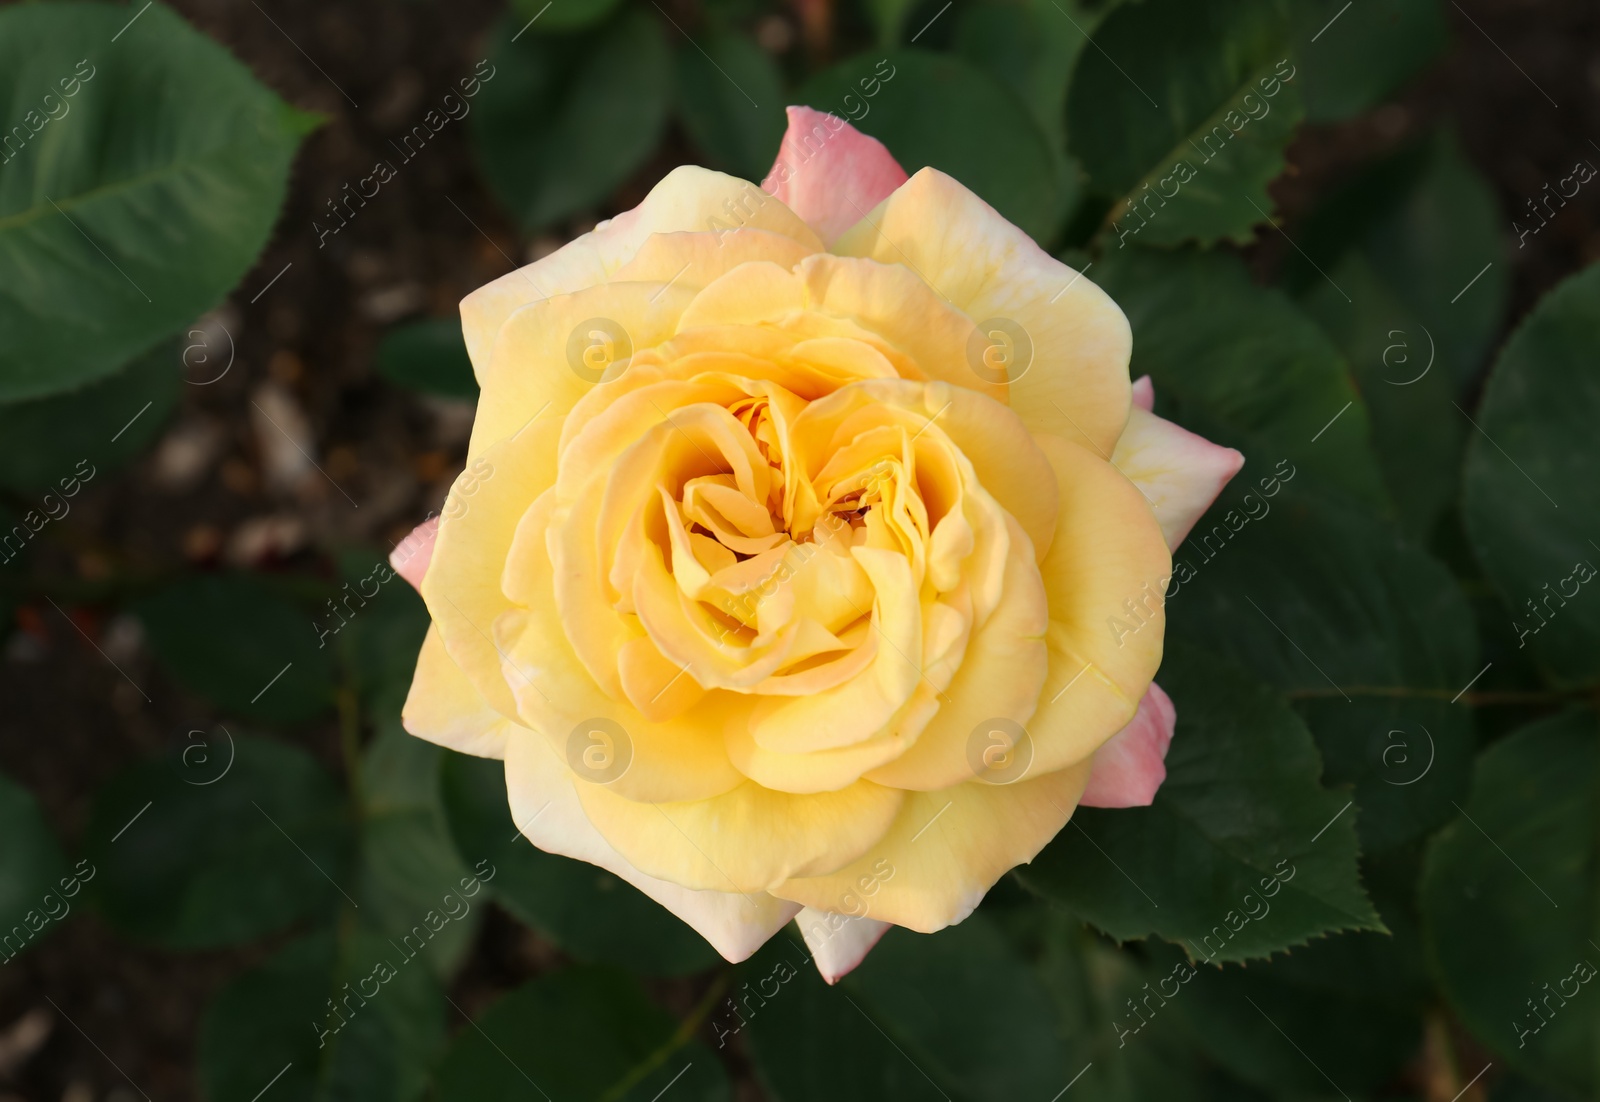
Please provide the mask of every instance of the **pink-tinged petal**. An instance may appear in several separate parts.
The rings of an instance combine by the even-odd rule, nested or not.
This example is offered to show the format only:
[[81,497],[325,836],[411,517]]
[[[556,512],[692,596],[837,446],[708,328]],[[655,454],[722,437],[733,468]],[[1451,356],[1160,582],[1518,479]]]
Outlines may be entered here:
[[[1153,403],[1153,387],[1147,375],[1134,384],[1134,403],[1111,460],[1138,487],[1153,507],[1169,548],[1175,550],[1244,462],[1244,456],[1236,450],[1216,445],[1148,411]],[[1140,399],[1141,388],[1150,404]]]
[[1132,383],[1132,404],[1148,412],[1153,412],[1154,396],[1153,382],[1149,375],[1144,375]]
[[772,168],[761,187],[799,215],[817,234],[828,245],[861,220],[909,178],[907,174],[881,142],[858,131],[843,119],[803,106],[787,107],[788,127]]
[[821,975],[828,984],[833,984],[857,967],[890,927],[889,923],[862,916],[850,916],[805,906],[794,919]]
[[424,521],[399,543],[391,553],[389,560],[395,572],[420,592],[421,585],[430,564],[439,526],[439,517],[433,516]]
[[1088,784],[1079,803],[1083,806],[1114,808],[1149,806],[1166,776],[1164,760],[1175,730],[1176,711],[1168,695],[1156,684],[1152,683],[1131,722],[1096,751]]

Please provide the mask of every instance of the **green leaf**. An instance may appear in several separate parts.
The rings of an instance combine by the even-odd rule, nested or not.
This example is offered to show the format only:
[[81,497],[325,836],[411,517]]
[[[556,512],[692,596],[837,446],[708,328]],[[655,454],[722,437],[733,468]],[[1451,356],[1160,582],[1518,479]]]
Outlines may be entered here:
[[1269,219],[1273,204],[1266,185],[1283,170],[1285,149],[1302,112],[1294,65],[1289,59],[1287,21],[1277,0],[1241,0],[1228,4],[1198,4],[1185,0],[1148,0],[1117,6],[1093,34],[1096,49],[1084,51],[1072,81],[1068,107],[1068,141],[1098,190],[1118,200],[1107,217],[1120,244],[1171,245],[1187,241],[1249,243],[1255,225]]
[[651,1101],[668,1091],[675,1102],[728,1102],[732,1091],[717,1059],[698,1042],[688,1041],[671,1016],[648,1000],[634,979],[607,969],[575,968],[538,978],[497,1002],[472,1025],[459,1031],[435,1077],[438,1102],[521,1102],[532,1097]]
[[[444,750],[408,734],[395,722],[384,724],[361,758],[363,810],[355,891],[363,923],[370,929],[398,939],[410,935],[426,949],[425,963],[442,979],[450,975],[468,951],[481,921],[481,900],[472,899],[480,890],[472,885],[473,875],[455,850],[438,790],[439,765]],[[476,875],[494,875],[481,860]]]
[[529,33],[558,33],[588,27],[604,18],[617,6],[619,0],[560,0],[554,4],[547,0],[513,0],[513,7],[517,17],[514,22],[519,30],[525,27]]
[[[1376,1092],[1417,1052],[1424,1011],[1432,997],[1412,900],[1419,862],[1409,856],[1377,865],[1363,863],[1385,923],[1393,933],[1360,932],[1319,939],[1266,962],[1202,969],[1171,1003],[1184,1028],[1204,1050],[1233,1073],[1281,1096],[1293,1090],[1318,1098],[1329,1094],[1325,1070],[1344,1092]],[[1182,953],[1165,949],[1152,952],[1153,972],[1169,976],[1182,965]],[[1138,1027],[1138,1020],[1125,1016],[1125,1027]],[[1158,995],[1170,991],[1170,985],[1157,988]]]
[[1029,108],[1042,134],[1056,151],[1064,153],[1067,92],[1072,75],[1100,15],[1083,9],[1078,0],[1066,0],[1058,6],[1055,0],[1008,0],[968,7],[956,17],[955,52],[1011,88]]
[[1593,475],[1594,426],[1600,418],[1600,377],[1593,368],[1600,349],[1600,265],[1592,265],[1548,293],[1518,328],[1501,352],[1477,414],[1467,453],[1464,483],[1464,517],[1473,548],[1488,577],[1509,608],[1513,629],[1542,667],[1564,684],[1593,684],[1600,675],[1600,594],[1594,581],[1600,554],[1593,517],[1600,514],[1600,484]]
[[[1295,234],[1300,250],[1287,259],[1284,282],[1342,350],[1365,397],[1386,484],[1409,531],[1426,539],[1456,495],[1462,449],[1472,428],[1464,417],[1436,415],[1466,390],[1484,362],[1504,315],[1509,276],[1502,259],[1502,220],[1488,182],[1463,158],[1452,136],[1442,132],[1379,163],[1321,205]],[[1453,302],[1476,272],[1478,278],[1467,290],[1473,308]]]
[[1596,1084],[1593,1037],[1600,1026],[1600,1000],[1583,987],[1600,969],[1595,896],[1596,835],[1597,717],[1591,710],[1575,710],[1531,725],[1493,745],[1480,756],[1463,816],[1436,837],[1429,850],[1419,891],[1432,961],[1447,999],[1475,1035],[1503,1059],[1531,1079],[1591,1096]]
[[96,875],[97,869],[82,862],[69,874],[65,857],[31,793],[0,773],[0,837],[6,840],[0,848],[0,963],[6,963],[69,916],[73,908],[82,902],[78,897],[83,884]]
[[447,753],[442,774],[444,804],[459,854],[470,864],[487,859],[496,871],[490,889],[496,899],[521,920],[532,924],[579,960],[614,964],[647,975],[677,975],[703,970],[719,961],[715,951],[694,930],[626,882],[595,866],[540,851],[520,836],[510,815],[502,762]]
[[317,620],[288,599],[286,593],[263,580],[245,575],[195,576],[178,581],[137,603],[134,608],[145,627],[152,650],[163,665],[181,684],[231,713],[268,722],[295,723],[312,718],[332,705],[333,685],[332,662]]
[[[1048,916],[1050,925],[1038,969],[1058,1008],[1062,1034],[1072,1051],[1083,1074],[1073,1087],[1084,1097],[1118,1102],[1141,1102],[1157,1098],[1174,1102],[1258,1102],[1265,1097],[1219,1070],[1191,1044],[1175,1011],[1167,1010],[1168,1003],[1189,997],[1185,992],[1216,974],[1211,968],[1196,972],[1175,949],[1158,952],[1154,961],[1112,946],[1059,911]],[[1163,1000],[1163,992],[1173,992],[1171,999]]]
[[1060,181],[1059,216],[1064,221],[1081,198],[1083,174],[1079,165],[1066,154],[1065,118],[1067,89],[1080,56],[1101,14],[1086,11],[1074,0],[1058,4],[1055,0],[1010,1],[970,6],[961,12],[956,25],[955,52],[1012,90],[1027,106],[1050,149]]
[[1019,876],[1028,887],[1063,903],[1120,941],[1156,935],[1184,945],[1192,956],[1212,962],[1261,957],[1331,930],[1384,929],[1359,880],[1354,823],[1345,811],[1348,797],[1320,785],[1321,762],[1309,732],[1280,696],[1202,650],[1170,644],[1159,680],[1175,701],[1179,725],[1167,757],[1167,777],[1151,807],[1113,810],[1079,808],[1065,830]]
[[892,50],[884,60],[859,55],[815,76],[796,95],[796,102],[849,119],[858,129],[882,141],[909,174],[930,165],[947,173],[991,204],[1003,216],[1039,241],[1049,243],[1061,217],[1063,181],[1045,138],[1028,109],[1011,90],[960,58],[913,49]]
[[347,885],[352,840],[347,806],[332,778],[304,751],[270,740],[218,732],[191,731],[182,753],[138,764],[117,775],[96,797],[85,850],[99,871],[93,885],[105,916],[124,934],[169,948],[201,948],[245,942],[278,930],[306,916],[327,914],[343,901],[341,885]]
[[28,401],[0,405],[0,485],[19,492],[61,491],[82,477],[80,463],[99,478],[134,460],[156,439],[177,404],[181,387],[180,360],[175,346],[165,343],[115,374],[97,380],[79,389]]
[[678,112],[691,139],[708,154],[707,165],[751,181],[761,181],[773,163],[786,127],[784,94],[780,74],[769,56],[745,36],[728,31],[716,30],[700,36],[696,42],[682,41],[675,55]]
[[593,31],[576,38],[525,35],[515,42],[513,21],[500,25],[488,53],[497,75],[484,88],[470,123],[477,153],[491,188],[527,231],[536,231],[568,217],[603,205],[612,192],[643,166],[660,141],[670,101],[663,91],[672,85],[671,56],[657,19],[645,10],[631,9]]
[[1352,5],[1345,0],[1315,0],[1295,5],[1295,23],[1296,59],[1304,68],[1304,97],[1307,121],[1317,123],[1341,121],[1380,104],[1446,48],[1449,29],[1439,0],[1366,0]]
[[267,239],[284,198],[289,165],[311,118],[285,104],[220,47],[159,4],[130,24],[127,6],[93,3],[13,5],[0,13],[0,118],[21,126],[26,141],[14,140],[15,126],[0,145],[6,165],[0,176],[0,401],[16,401],[79,387],[112,373],[219,302],[250,268]]
[[1466,784],[1474,740],[1467,708],[1452,702],[1480,669],[1472,613],[1450,572],[1380,521],[1306,497],[1294,479],[1272,494],[1240,484],[1229,488],[1174,554],[1174,580],[1180,584],[1167,600],[1168,634],[1212,649],[1289,695],[1317,738],[1331,784],[1353,784],[1363,845],[1376,850],[1410,840],[1445,822]]
[[877,39],[880,46],[891,47],[898,43],[904,32],[906,19],[917,4],[917,0],[865,0],[865,7],[877,31]]
[[377,716],[379,723],[391,722],[398,726],[400,706],[410,686],[421,646],[431,621],[421,597],[391,569],[384,554],[370,551],[351,551],[340,556],[340,576],[345,579],[339,590],[339,614],[330,612],[325,604],[320,618],[322,626],[337,636],[337,651],[368,706],[378,708],[380,703],[388,709]]
[[719,1007],[711,1022],[719,1040],[744,1032],[762,1078],[779,1102],[824,1098],[853,1100],[958,1098],[966,1100],[1047,1099],[1062,1090],[1082,1062],[1070,1067],[1049,995],[1036,974],[1011,948],[993,924],[980,914],[930,936],[892,928],[858,969],[833,989],[825,985],[799,945],[786,933],[774,938],[744,969],[738,1005]]
[[260,965],[230,981],[208,1005],[200,1026],[198,1072],[208,1102],[254,1102],[260,1095],[330,1102],[409,1102],[422,1096],[430,1063],[443,1044],[445,1013],[442,991],[428,970],[415,964],[388,940],[358,931],[342,936],[321,932],[292,943]]
[[375,353],[375,363],[379,373],[401,386],[442,397],[475,400],[478,395],[478,387],[466,349],[459,319],[430,319],[409,322],[396,326],[385,333]]
[[[1503,218],[1489,181],[1466,160],[1452,134],[1442,131],[1379,162],[1330,197],[1309,216],[1295,238],[1302,249],[1286,259],[1284,282],[1357,363],[1371,359],[1387,368],[1382,377],[1397,383],[1413,378],[1429,361],[1421,349],[1436,348],[1433,361],[1457,392],[1466,389],[1484,363],[1504,319],[1510,278],[1504,264]],[[1395,341],[1387,332],[1397,326],[1412,330],[1426,325],[1427,336],[1411,331],[1403,336],[1413,347],[1406,363],[1382,352]],[[1332,285],[1335,281],[1355,302],[1349,301]],[[1382,321],[1372,315],[1376,310],[1389,315]]]
[[1280,292],[1254,286],[1242,262],[1229,255],[1188,251],[1175,253],[1133,247],[1110,251],[1095,267],[1093,277],[1125,311],[1133,328],[1132,375],[1152,375],[1159,409],[1167,417],[1217,443],[1235,447],[1265,470],[1283,459],[1324,492],[1383,511],[1387,506],[1381,474],[1370,446],[1370,428],[1365,408],[1340,356],[1323,332]]

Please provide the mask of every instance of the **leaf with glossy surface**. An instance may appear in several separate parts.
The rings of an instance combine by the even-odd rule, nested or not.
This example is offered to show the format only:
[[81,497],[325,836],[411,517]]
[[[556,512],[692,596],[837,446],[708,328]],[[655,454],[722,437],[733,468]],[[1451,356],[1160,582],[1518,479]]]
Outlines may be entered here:
[[233,979],[208,1005],[200,1026],[198,1072],[208,1102],[252,1102],[264,1096],[331,1102],[409,1102],[422,1096],[430,1063],[443,1044],[445,1014],[443,994],[429,971],[412,963],[385,939],[359,931],[344,935],[317,933],[288,945],[264,963]]
[[1295,478],[1269,497],[1258,484],[1230,487],[1174,554],[1176,589],[1166,603],[1169,636],[1212,648],[1268,683],[1287,692],[1319,741],[1330,784],[1353,784],[1363,845],[1380,849],[1412,839],[1448,820],[1465,787],[1474,743],[1468,707],[1455,699],[1480,669],[1472,612],[1451,573],[1385,523],[1308,496]]
[[1059,223],[1063,183],[1048,144],[1027,107],[1011,90],[960,58],[913,49],[890,51],[883,60],[864,55],[841,63],[811,79],[797,94],[796,102],[848,119],[860,130],[880,140],[909,174],[930,165],[950,175],[991,204],[999,213],[1039,241],[1049,243]]
[[1306,120],[1316,123],[1336,122],[1375,107],[1445,50],[1450,32],[1439,0],[1365,0],[1351,5],[1347,0],[1314,0],[1294,5],[1295,24],[1296,58],[1302,63]]
[[1600,536],[1593,519],[1600,514],[1600,482],[1595,477],[1595,425],[1600,422],[1600,375],[1594,368],[1600,353],[1600,265],[1593,265],[1551,291],[1517,329],[1500,354],[1478,410],[1467,453],[1463,503],[1465,523],[1476,556],[1508,608],[1518,637],[1543,668],[1565,684],[1594,684],[1600,677]]
[[[1464,394],[1486,359],[1503,317],[1509,278],[1502,258],[1502,222],[1489,183],[1463,158],[1453,138],[1443,132],[1377,164],[1314,211],[1295,235],[1301,249],[1286,260],[1285,283],[1341,349],[1364,395],[1372,419],[1374,444],[1401,521],[1418,537],[1430,537],[1458,490],[1461,455],[1472,426],[1449,404]],[[1473,303],[1451,302],[1465,290]]]
[[1234,961],[1263,956],[1330,931],[1384,928],[1359,880],[1355,831],[1346,796],[1320,784],[1321,762],[1309,731],[1279,695],[1197,648],[1170,645],[1159,678],[1175,702],[1179,724],[1167,757],[1167,777],[1151,807],[1113,810],[1078,808],[1068,825],[1018,877],[1029,887],[1063,903],[1120,941],[1156,935],[1183,945],[1196,959]]
[[[146,628],[151,648],[164,667],[186,687],[232,713],[269,722],[294,723],[309,719],[331,707],[333,695],[332,663],[326,637],[319,638],[319,622],[290,599],[284,590],[245,574],[185,578],[136,603],[134,610]],[[336,625],[333,613],[324,613]]]
[[0,485],[24,493],[52,491],[57,500],[89,471],[102,478],[135,459],[156,439],[179,401],[181,386],[180,361],[176,347],[164,342],[157,349],[116,372],[78,389],[35,400],[0,405]]
[[1524,728],[1490,747],[1480,756],[1463,816],[1436,837],[1429,850],[1419,891],[1431,958],[1447,999],[1476,1036],[1531,1079],[1591,1096],[1596,1084],[1593,1037],[1600,1026],[1600,998],[1585,986],[1600,972],[1595,903],[1597,738],[1600,722],[1592,710],[1578,709]]
[[626,882],[593,865],[539,851],[520,835],[510,815],[502,762],[447,753],[441,778],[445,807],[459,854],[470,864],[486,859],[495,870],[490,892],[514,915],[538,928],[569,953],[581,960],[610,963],[644,974],[675,975],[701,971],[721,959],[694,930]]
[[605,17],[617,6],[619,0],[560,0],[554,3],[549,0],[513,0],[513,10],[520,17],[514,20],[519,29],[531,33],[559,33],[591,26]]
[[[717,1035],[744,1033],[764,1082],[781,1102],[827,1097],[850,1102],[889,1098],[913,1100],[945,1098],[992,1100],[1050,1096],[1061,1091],[1081,1063],[1071,1069],[1050,997],[1037,975],[981,913],[931,936],[892,928],[858,969],[833,989],[824,984],[791,930],[782,932],[745,966],[740,991],[753,993],[741,1007],[721,1007],[712,1020]],[[828,1060],[816,1060],[815,1051],[828,1052]]]
[[514,20],[500,26],[488,53],[496,74],[484,87],[470,124],[478,156],[492,190],[528,231],[539,230],[569,216],[598,207],[654,153],[666,121],[672,76],[670,52],[654,13],[630,9],[597,29],[577,37],[524,35],[514,43]]
[[6,164],[0,176],[0,401],[22,400],[76,388],[113,373],[161,339],[216,305],[251,267],[278,217],[292,157],[314,120],[284,103],[229,54],[161,4],[131,22],[123,4],[67,3],[11,6],[0,14],[0,118],[19,121],[0,145]]
[[263,936],[309,915],[326,915],[345,901],[340,884],[347,884],[352,845],[349,810],[332,778],[303,751],[281,743],[219,730],[205,735],[193,731],[183,753],[142,763],[116,776],[97,796],[85,850],[99,871],[93,885],[104,915],[123,933],[164,947],[189,949],[234,944]]
[[79,866],[75,885],[57,840],[43,818],[35,798],[25,789],[0,773],[0,837],[6,840],[0,851],[0,963],[7,962],[50,931],[81,903],[82,874],[93,877],[95,870]]
[[1323,491],[1382,512],[1388,505],[1379,468],[1371,448],[1370,422],[1344,361],[1325,334],[1281,292],[1256,286],[1235,256],[1186,250],[1176,253],[1133,247],[1109,250],[1092,275],[1126,313],[1133,329],[1132,375],[1152,375],[1159,413],[1219,444],[1235,447],[1260,467],[1248,467],[1241,481],[1284,460]]
[[390,329],[380,341],[375,356],[375,364],[380,374],[402,386],[441,397],[474,400],[478,397],[478,387],[466,349],[459,320],[430,318],[408,322]]
[[532,1096],[530,1085],[547,1098],[603,1098],[620,1102],[651,1102],[671,1089],[671,1098],[685,1102],[728,1102],[732,1092],[718,1060],[698,1042],[687,1040],[672,1017],[647,999],[635,979],[609,969],[573,968],[537,979],[500,1000],[456,1036],[434,1079],[438,1102],[522,1102]]
[[1097,190],[1118,199],[1107,218],[1120,242],[1167,246],[1187,241],[1248,243],[1274,207],[1266,185],[1284,169],[1285,148],[1302,114],[1294,64],[1289,60],[1288,23],[1278,0],[1241,0],[1228,4],[1199,4],[1184,0],[1149,0],[1117,6],[1093,33],[1094,46],[1080,57],[1069,94],[1068,141]]
[[682,42],[675,55],[678,112],[691,139],[708,154],[707,165],[751,181],[762,181],[773,162],[786,128],[785,102],[780,73],[769,56],[744,35],[716,29],[692,42]]

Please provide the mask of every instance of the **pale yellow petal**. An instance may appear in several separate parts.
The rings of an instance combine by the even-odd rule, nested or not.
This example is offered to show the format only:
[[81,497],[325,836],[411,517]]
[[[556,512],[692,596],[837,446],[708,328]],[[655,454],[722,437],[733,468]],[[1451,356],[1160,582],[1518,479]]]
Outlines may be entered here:
[[[1015,327],[1032,348],[1020,376],[1011,368],[1010,403],[1031,430],[1086,442],[1108,456],[1126,422],[1130,401],[1129,361],[1132,331],[1118,306],[1085,276],[1051,257],[964,186],[936,169],[923,168],[832,246],[832,252],[906,266],[986,332]],[[975,386],[986,377],[974,373]]]
[[1160,599],[1171,570],[1170,552],[1149,503],[1125,476],[1087,449],[1059,438],[1039,437],[1039,443],[1054,464],[1062,498],[1057,537],[1040,568],[1048,600],[1050,668],[1038,710],[1029,726],[1038,768],[1049,769],[1084,760],[1131,720],[1161,661],[1165,620]]
[[607,787],[579,781],[578,796],[590,821],[619,852],[643,872],[695,889],[746,892],[762,891],[796,876],[823,874],[849,864],[876,843],[894,820],[903,798],[902,793],[863,781],[836,792],[802,795],[773,792],[749,781],[715,798],[691,802],[649,804],[626,800]]
[[564,764],[536,735],[517,727],[506,745],[506,777],[511,813],[523,834],[540,850],[593,864],[624,879],[691,926],[731,963],[745,960],[798,912],[799,906],[763,893],[740,894],[715,890],[697,891],[643,873],[614,849],[591,824],[583,812]]
[[401,717],[403,727],[411,734],[450,749],[480,757],[505,758],[507,733],[512,725],[503,715],[488,705],[446,651],[438,629],[431,625],[427,631]]
[[501,587],[501,578],[518,524],[529,506],[555,482],[559,419],[547,416],[533,419],[521,431],[485,449],[458,478],[445,503],[430,566],[420,590],[448,653],[488,704],[510,719],[519,714],[510,688],[505,682],[493,636],[495,619],[512,606]]
[[543,300],[517,310],[502,325],[480,377],[481,391],[469,446],[469,461],[490,444],[513,434],[535,416],[562,421],[595,385],[626,371],[634,353],[658,343],[674,332],[680,313],[693,296],[692,290],[660,283],[613,283]]
[[[1026,728],[1039,703],[1050,661],[1045,639],[1048,623],[1047,598],[1040,572],[1027,550],[1026,537],[1012,520],[1011,537],[1014,549],[1007,557],[1000,604],[973,635],[933,718],[905,754],[866,774],[867,779],[896,788],[924,790],[943,789],[973,778],[983,759],[987,726],[998,718]],[[1034,776],[1029,748],[1029,776]]]
[[460,304],[467,349],[481,380],[498,330],[513,312],[529,303],[604,283],[634,258],[651,235],[681,231],[716,233],[744,229],[770,232],[788,237],[810,251],[821,251],[822,243],[803,221],[784,205],[749,182],[694,166],[682,166],[667,174],[637,207],[603,223],[545,258],[518,269],[474,291]]
[[995,882],[1010,869],[1030,861],[1066,824],[1088,780],[1089,763],[1004,786],[973,781],[940,791],[908,793],[886,835],[850,864],[829,875],[791,879],[770,889],[774,895],[823,910],[836,910],[857,895],[863,883],[875,883],[870,912],[874,919],[930,934],[968,916]]

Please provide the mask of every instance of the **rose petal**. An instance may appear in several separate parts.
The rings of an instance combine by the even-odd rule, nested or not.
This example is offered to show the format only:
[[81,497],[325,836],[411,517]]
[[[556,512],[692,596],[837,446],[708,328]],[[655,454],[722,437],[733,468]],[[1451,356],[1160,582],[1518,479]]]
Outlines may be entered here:
[[[1150,407],[1136,399],[1125,427],[1112,453],[1112,462],[1141,490],[1154,509],[1170,550],[1176,548],[1245,462],[1242,454],[1233,449],[1216,445],[1148,411]],[[1135,386],[1136,395],[1142,383],[1153,404],[1153,388],[1145,376]]]
[[425,520],[397,545],[388,559],[394,570],[415,589],[420,592],[423,579],[430,564],[439,524],[439,517],[433,516]]
[[[1010,403],[1031,431],[1083,443],[1102,456],[1111,449],[1127,421],[1130,385],[1128,367],[1133,339],[1129,322],[1116,303],[1087,277],[1057,260],[965,186],[935,168],[921,170],[829,247],[836,255],[864,257],[914,270],[945,300],[971,318],[996,342],[987,346],[989,353],[1008,345],[1014,354],[1002,357]],[[999,366],[990,362],[981,344],[972,359],[971,385],[996,379]]]
[[637,207],[608,220],[544,258],[517,269],[473,291],[460,303],[464,338],[476,374],[482,379],[499,329],[517,309],[537,301],[604,284],[637,254],[643,244],[652,234],[682,231],[718,232],[731,225],[741,229],[764,230],[786,235],[813,249],[821,244],[800,217],[781,203],[771,203],[749,182],[695,166],[682,166],[667,174]]
[[761,892],[744,894],[711,890],[693,890],[645,874],[619,854],[591,824],[579,804],[571,772],[541,737],[525,728],[513,726],[506,745],[506,779],[512,816],[522,833],[541,850],[597,865],[630,883],[695,929],[728,961],[736,963],[749,957],[800,910],[798,906]]
[[833,984],[857,967],[892,924],[863,916],[849,916],[804,906],[796,917],[795,921],[821,975],[828,984]]
[[909,177],[881,142],[861,133],[843,119],[803,106],[787,107],[788,126],[773,167],[761,186],[797,214],[828,244],[862,219]]
[[1143,375],[1132,384],[1132,401],[1134,405],[1148,412],[1153,412],[1154,395],[1153,382],[1149,375]]
[[1166,775],[1164,760],[1174,733],[1176,713],[1170,698],[1157,684],[1152,683],[1132,721],[1096,752],[1089,781],[1080,805],[1107,808],[1149,806]]
[[504,758],[507,735],[513,724],[487,704],[446,651],[438,628],[430,626],[421,649],[412,683],[402,710],[402,727],[412,735],[462,753],[489,758]]

